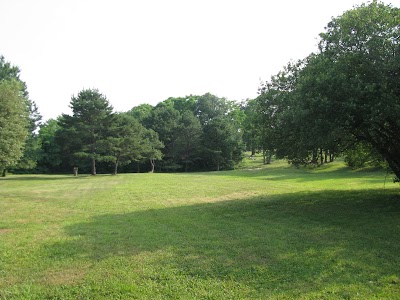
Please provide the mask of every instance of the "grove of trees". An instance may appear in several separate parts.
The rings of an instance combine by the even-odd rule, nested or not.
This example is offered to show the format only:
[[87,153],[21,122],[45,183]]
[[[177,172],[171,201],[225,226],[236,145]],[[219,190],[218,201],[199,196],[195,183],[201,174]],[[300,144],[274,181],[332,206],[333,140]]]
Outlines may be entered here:
[[242,115],[240,106],[234,102],[208,94],[201,96],[190,96],[186,98],[170,98],[153,107],[147,104],[137,106],[126,112],[116,113],[105,96],[95,89],[84,89],[72,98],[70,104],[72,115],[63,114],[56,120],[50,120],[41,126],[38,136],[41,144],[41,159],[38,165],[46,172],[69,172],[75,165],[81,170],[95,175],[97,171],[117,174],[119,169],[129,172],[153,171],[182,171],[230,169],[242,159],[244,149],[241,137],[240,120],[236,120],[238,115]]
[[261,152],[267,165],[273,157],[284,158],[295,165],[328,163],[341,154],[350,166],[359,167],[366,163],[387,164],[396,176],[400,178],[400,59],[400,9],[373,0],[349,10],[329,22],[324,32],[320,34],[319,51],[301,60],[288,63],[280,72],[261,84],[258,97],[238,103],[210,94],[170,98],[154,106],[147,104],[137,106],[126,112],[115,112],[106,97],[95,89],[86,89],[73,96],[70,103],[72,115],[64,114],[39,126],[40,117],[36,105],[29,98],[25,83],[19,79],[19,69],[0,57],[0,162],[3,170],[39,172],[70,172],[74,166],[94,175],[98,172],[128,172],[229,170],[242,160],[244,151]]

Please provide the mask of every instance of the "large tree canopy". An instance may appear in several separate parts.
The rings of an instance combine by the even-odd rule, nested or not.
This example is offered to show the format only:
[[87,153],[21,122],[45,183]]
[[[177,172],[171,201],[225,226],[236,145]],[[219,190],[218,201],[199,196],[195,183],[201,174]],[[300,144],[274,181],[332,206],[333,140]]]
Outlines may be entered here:
[[320,50],[319,54],[313,54],[297,64],[290,64],[286,69],[264,85],[258,100],[263,109],[262,114],[272,132],[271,137],[276,143],[278,152],[289,158],[300,161],[308,160],[311,154],[313,160],[318,153],[322,154],[322,150],[329,151],[345,150],[360,143],[371,147],[384,157],[396,175],[400,177],[400,138],[398,134],[400,127],[400,40],[400,10],[374,1],[366,5],[362,5],[346,12],[342,16],[333,19],[328,25],[325,33],[321,33]]
[[[316,103],[316,110],[321,109],[324,113],[322,117],[338,128],[349,133],[356,142],[368,143],[384,157],[396,175],[400,177],[400,45],[400,10],[374,1],[368,5],[364,5],[348,11],[339,18],[334,19],[328,24],[327,32],[321,35],[320,49],[321,53],[319,57],[310,63],[310,68],[316,68],[322,72],[323,80],[310,79],[309,75],[303,84],[306,89],[312,87],[321,94],[320,101]],[[326,105],[332,108],[327,110]]]

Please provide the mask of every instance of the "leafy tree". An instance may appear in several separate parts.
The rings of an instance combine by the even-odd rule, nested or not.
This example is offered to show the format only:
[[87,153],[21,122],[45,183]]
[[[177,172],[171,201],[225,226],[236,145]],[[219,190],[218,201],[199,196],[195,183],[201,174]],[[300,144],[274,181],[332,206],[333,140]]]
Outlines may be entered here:
[[204,127],[203,144],[206,159],[211,165],[208,167],[213,167],[218,171],[222,169],[232,169],[235,163],[238,163],[243,157],[243,146],[240,132],[232,124],[229,119],[220,117],[221,118],[215,118],[209,121]]
[[60,130],[60,126],[58,121],[54,119],[49,119],[48,121],[41,125],[38,134],[38,138],[40,142],[41,152],[40,158],[38,164],[41,170],[46,172],[50,171],[52,172],[56,171],[57,167],[62,163],[62,157],[60,145],[56,141],[56,133]]
[[110,158],[103,154],[105,151],[102,147],[106,144],[103,142],[109,135],[109,130],[114,120],[113,109],[105,96],[100,93],[97,89],[86,89],[79,92],[77,96],[72,96],[70,104],[73,114],[72,116],[63,114],[60,122],[63,132],[59,137],[62,143],[64,148],[72,150],[75,156],[86,159],[89,158],[91,162],[91,174],[96,176],[96,161],[108,160]]
[[224,98],[219,98],[216,96],[209,93],[198,97],[196,105],[195,114],[199,119],[202,126],[206,125],[209,122],[214,118],[226,116],[230,112],[231,104]]
[[398,134],[400,127],[400,84],[399,75],[400,65],[399,28],[400,14],[399,9],[374,1],[366,5],[362,5],[346,12],[341,16],[332,20],[328,25],[325,33],[321,33],[320,53],[311,55],[304,60],[287,68],[262,87],[259,103],[264,108],[261,112],[261,118],[271,125],[272,131],[268,134],[276,142],[274,146],[277,150],[277,155],[284,156],[295,163],[317,162],[319,157],[320,163],[326,162],[329,155],[332,159],[334,153],[348,149],[361,143],[369,145],[385,158],[397,176],[400,176],[400,140]]
[[14,80],[18,82],[18,88],[20,92],[20,95],[23,99],[28,113],[27,117],[29,122],[27,127],[30,133],[25,141],[24,152],[23,156],[13,165],[9,165],[14,169],[30,169],[34,168],[39,157],[40,147],[36,132],[41,119],[41,115],[39,114],[37,106],[35,102],[29,99],[29,95],[27,89],[26,83],[21,80],[19,76],[20,74],[20,70],[17,66],[13,66],[10,62],[7,62],[3,56],[0,56],[0,81],[7,81]]
[[145,139],[144,146],[145,144],[143,155],[146,159],[149,159],[151,166],[151,171],[149,172],[153,173],[155,169],[155,161],[160,160],[162,159],[163,155],[161,149],[164,148],[164,144],[159,140],[157,132],[151,129],[147,129],[145,133]]
[[302,124],[296,124],[301,116],[299,109],[296,106],[296,99],[294,93],[299,70],[301,63],[289,63],[284,69],[275,76],[272,77],[270,82],[267,82],[260,87],[260,95],[256,100],[259,113],[255,120],[260,128],[260,136],[264,159],[264,163],[268,163],[273,153],[280,157],[285,157],[292,161],[307,161],[308,157],[308,149],[304,143],[304,139],[299,131]]
[[24,170],[30,169],[30,170],[34,169],[37,165],[37,163],[40,158],[41,153],[41,149],[40,141],[38,135],[38,130],[42,117],[39,112],[36,103],[28,99],[27,100],[27,105],[29,113],[28,119],[29,123],[28,130],[29,128],[29,134],[26,143],[23,156],[13,169],[20,172]]
[[6,169],[16,164],[22,156],[25,144],[28,134],[28,113],[25,99],[21,94],[21,83],[15,80],[0,80],[0,159],[0,165],[3,171],[1,176],[6,176]]
[[141,104],[141,105],[134,107],[126,113],[129,115],[130,115],[139,121],[142,125],[146,125],[146,121],[151,117],[151,113],[153,109],[153,106],[149,104]]
[[312,55],[305,59],[294,63],[290,63],[279,73],[260,88],[261,93],[257,100],[259,107],[258,121],[261,125],[261,130],[263,150],[269,153],[275,152],[277,157],[286,158],[295,165],[304,164],[322,164],[333,160],[334,154],[343,149],[346,143],[350,144],[346,133],[335,126],[324,116],[324,112],[329,112],[331,108],[321,93],[310,83],[320,80],[324,81],[323,77],[318,77],[323,71],[323,66],[318,66],[314,63],[319,56]]
[[242,102],[242,108],[245,115],[245,119],[243,123],[243,140],[246,145],[246,150],[251,151],[251,154],[254,155],[258,149],[258,145],[259,127],[257,123],[257,102],[253,99],[248,99]]
[[177,98],[171,97],[164,101],[163,102],[164,104],[173,106],[176,110],[182,113],[185,111],[195,112],[199,96],[193,95],[188,95],[190,96],[183,97],[179,97]]
[[152,112],[151,118],[149,121],[150,129],[154,130],[158,135],[160,140],[163,144],[165,146],[163,150],[163,157],[162,168],[168,170],[175,170],[180,168],[176,161],[174,156],[175,150],[174,148],[175,144],[177,128],[178,128],[180,120],[180,113],[169,103],[161,102],[156,106]]
[[352,168],[361,168],[367,166],[373,166],[375,167],[384,166],[382,158],[370,145],[363,143],[357,143],[354,147],[345,151],[345,157],[344,159],[347,165]]
[[185,173],[189,170],[189,165],[200,159],[201,142],[202,134],[202,130],[200,122],[198,118],[190,111],[186,110],[187,111],[183,111],[179,124],[176,130],[174,145],[174,155],[178,161],[184,164]]
[[76,127],[72,124],[71,116],[63,114],[57,118],[58,129],[55,131],[55,135],[54,139],[55,143],[59,147],[62,154],[61,158],[61,162],[59,166],[59,170],[63,172],[69,172],[72,166],[79,166],[80,169],[90,173],[91,166],[83,159],[74,155],[81,150],[82,145],[79,134]]
[[322,118],[341,131],[345,132],[356,142],[369,144],[384,157],[395,174],[400,178],[400,138],[398,134],[400,127],[400,49],[399,45],[400,29],[400,10],[376,1],[362,5],[346,12],[341,16],[332,20],[328,25],[325,33],[321,34],[320,48],[321,52],[316,59],[312,61],[309,68],[317,69],[322,71],[314,80],[308,79],[303,85],[318,92],[320,101],[315,102],[315,110],[319,110]]
[[119,165],[127,164],[133,161],[140,161],[146,153],[146,141],[145,136],[146,130],[136,119],[125,113],[117,114],[110,130],[111,135],[101,142],[102,146],[101,148],[105,151],[103,160],[111,161],[114,165],[113,175],[117,174]]

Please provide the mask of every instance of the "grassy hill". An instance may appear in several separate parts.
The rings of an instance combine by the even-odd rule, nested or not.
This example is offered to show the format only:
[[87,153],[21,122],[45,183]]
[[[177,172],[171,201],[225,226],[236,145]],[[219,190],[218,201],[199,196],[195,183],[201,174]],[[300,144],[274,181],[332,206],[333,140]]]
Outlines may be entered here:
[[0,299],[296,299],[400,299],[400,201],[399,186],[386,179],[383,171],[352,171],[339,162],[314,169],[294,169],[281,160],[263,167],[258,160],[246,160],[241,169],[235,171],[185,174],[122,174],[115,176],[104,175],[75,177],[68,175],[12,175],[0,180]]

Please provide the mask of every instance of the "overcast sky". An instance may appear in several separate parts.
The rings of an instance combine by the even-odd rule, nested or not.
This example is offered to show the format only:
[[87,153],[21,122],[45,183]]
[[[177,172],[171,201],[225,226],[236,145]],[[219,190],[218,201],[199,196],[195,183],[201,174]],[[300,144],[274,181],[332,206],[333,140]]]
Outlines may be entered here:
[[[183,0],[156,0],[152,1],[114,0],[0,0],[0,30],[1,34],[0,55],[21,69],[21,79],[27,83],[30,98],[36,102],[44,119],[54,118],[63,113],[70,113],[69,104],[71,97],[84,88],[96,88],[107,97],[117,111],[126,111],[142,103],[156,104],[170,97],[181,97],[191,94],[201,95],[207,92],[233,100],[239,100],[256,97],[260,79],[267,80],[291,60],[300,59],[317,50],[318,36],[333,16],[338,16],[355,5],[366,1],[350,0],[281,0],[277,1],[259,0],[203,0],[199,1]],[[393,0],[384,2],[399,7],[400,0]]]

